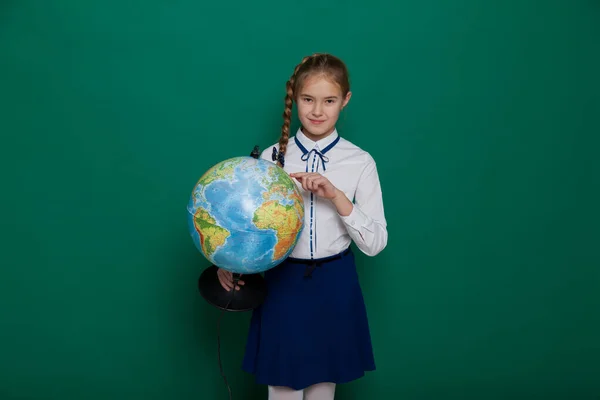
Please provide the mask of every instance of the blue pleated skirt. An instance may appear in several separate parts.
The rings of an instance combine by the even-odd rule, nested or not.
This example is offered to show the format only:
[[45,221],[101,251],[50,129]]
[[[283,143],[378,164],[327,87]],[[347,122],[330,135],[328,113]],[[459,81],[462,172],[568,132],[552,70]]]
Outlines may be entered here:
[[346,251],[334,259],[317,266],[307,278],[307,265],[292,258],[265,273],[268,292],[265,302],[252,313],[242,370],[255,375],[257,384],[291,387],[297,391],[320,382],[346,383],[362,377],[366,371],[375,370],[375,364],[366,309],[356,269],[354,256],[351,251]]

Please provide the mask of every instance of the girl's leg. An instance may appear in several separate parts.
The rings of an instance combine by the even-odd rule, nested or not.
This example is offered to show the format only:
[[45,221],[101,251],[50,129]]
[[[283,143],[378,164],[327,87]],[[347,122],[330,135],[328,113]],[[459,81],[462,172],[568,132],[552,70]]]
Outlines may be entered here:
[[303,400],[303,391],[299,390],[297,391],[287,387],[279,386],[268,386],[268,400]]
[[335,392],[336,385],[333,383],[326,382],[324,383],[319,383],[311,386],[305,389],[305,395],[304,400],[333,400]]

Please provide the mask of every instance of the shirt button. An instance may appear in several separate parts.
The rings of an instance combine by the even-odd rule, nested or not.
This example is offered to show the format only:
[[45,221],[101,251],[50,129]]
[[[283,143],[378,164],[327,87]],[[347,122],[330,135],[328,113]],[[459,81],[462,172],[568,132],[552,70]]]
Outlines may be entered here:
[[355,221],[352,221],[351,224],[353,226],[355,226]]

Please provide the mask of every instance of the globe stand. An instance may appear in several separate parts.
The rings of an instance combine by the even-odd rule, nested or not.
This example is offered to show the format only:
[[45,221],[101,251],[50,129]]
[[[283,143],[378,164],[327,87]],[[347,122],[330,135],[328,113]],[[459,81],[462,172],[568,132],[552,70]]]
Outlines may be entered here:
[[240,285],[240,290],[234,290],[228,291],[222,287],[217,275],[218,269],[214,264],[201,273],[198,283],[199,290],[203,298],[211,305],[221,310],[237,312],[251,311],[262,304],[267,294],[267,288],[263,277],[259,274],[250,274],[241,276],[235,272],[233,275],[234,287],[238,280],[243,280],[245,285]]

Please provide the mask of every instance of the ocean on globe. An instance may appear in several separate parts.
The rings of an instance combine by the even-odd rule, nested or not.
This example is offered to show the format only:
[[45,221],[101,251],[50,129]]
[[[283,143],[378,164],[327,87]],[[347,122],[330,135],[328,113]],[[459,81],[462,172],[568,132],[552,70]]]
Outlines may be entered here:
[[304,205],[302,196],[297,185],[281,167],[266,160],[249,157],[236,157],[221,162],[215,165],[202,175],[194,187],[188,203],[188,225],[190,234],[196,247],[208,261],[217,266],[235,273],[246,274],[260,273],[275,267],[287,258],[295,246],[304,226]]

